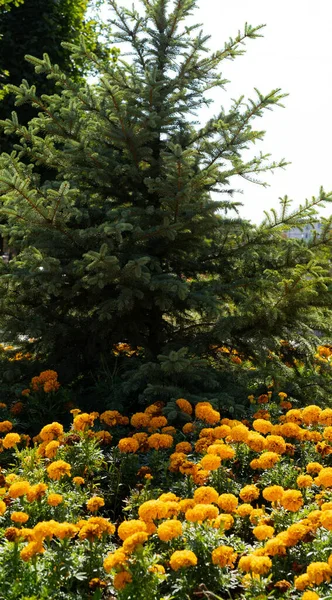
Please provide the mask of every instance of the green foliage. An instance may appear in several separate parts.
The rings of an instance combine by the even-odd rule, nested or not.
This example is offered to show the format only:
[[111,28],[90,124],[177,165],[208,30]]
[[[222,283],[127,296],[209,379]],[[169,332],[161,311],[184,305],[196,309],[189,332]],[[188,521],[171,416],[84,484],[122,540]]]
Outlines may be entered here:
[[[38,109],[38,115],[25,127],[13,112],[11,118],[0,121],[6,134],[17,136],[16,153],[2,155],[0,185],[2,228],[17,256],[7,265],[0,265],[0,325],[8,341],[22,334],[35,339],[35,350],[58,370],[64,383],[83,374],[88,377],[102,365],[111,375],[107,402],[124,403],[187,396],[194,401],[206,399],[235,410],[246,387],[264,388],[273,376],[281,386],[287,369],[280,352],[280,340],[287,340],[302,351],[304,367],[310,370],[313,363],[313,348],[320,342],[316,332],[331,333],[330,222],[327,218],[320,238],[314,237],[308,245],[282,237],[289,228],[317,220],[316,209],[332,199],[321,189],[319,195],[293,211],[287,197],[282,200],[280,215],[274,211],[257,227],[237,217],[238,204],[232,200],[232,178],[240,176],[255,182],[263,173],[286,166],[285,160],[271,161],[268,154],[254,154],[254,147],[265,135],[253,123],[267,111],[281,105],[284,96],[278,88],[262,95],[257,89],[253,98],[235,100],[227,112],[223,107],[201,127],[194,119],[201,107],[210,103],[206,95],[209,89],[227,84],[220,74],[221,61],[242,55],[244,42],[261,36],[262,26],[245,25],[244,30],[211,55],[207,49],[208,38],[197,27],[182,24],[198,3],[194,0],[144,2],[145,15],[121,8],[113,0],[112,43],[132,44],[131,62],[118,57],[118,49],[111,49],[109,62],[92,51],[83,37],[78,43],[63,43],[63,50],[71,54],[73,65],[88,64],[100,75],[97,84],[75,82],[48,54],[26,57],[35,68],[37,79],[56,83],[57,95],[40,95],[41,88],[26,81],[9,89],[16,94],[16,106]],[[120,343],[128,343],[133,353],[117,355],[113,349]],[[50,179],[41,181],[35,169],[49,169]],[[293,388],[302,393],[302,374],[296,374]]]

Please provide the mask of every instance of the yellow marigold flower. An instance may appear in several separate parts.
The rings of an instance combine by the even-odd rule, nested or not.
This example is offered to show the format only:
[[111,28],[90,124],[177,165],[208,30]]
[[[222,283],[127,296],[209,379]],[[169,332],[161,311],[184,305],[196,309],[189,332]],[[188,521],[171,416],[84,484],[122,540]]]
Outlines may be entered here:
[[17,445],[21,440],[20,435],[16,433],[8,433],[4,438],[2,441],[3,446],[5,449],[9,449]]
[[161,501],[164,502],[165,508],[165,518],[174,517],[172,516],[177,516],[180,511],[178,502],[176,501]]
[[266,447],[266,441],[264,437],[259,433],[254,431],[250,431],[246,443],[250,449],[256,452],[260,452],[264,450]]
[[153,521],[159,519],[165,518],[166,512],[166,503],[162,502],[158,500],[148,500],[141,505],[138,510],[139,517],[144,521],[148,522],[149,521]]
[[240,442],[246,443],[248,439],[249,433],[249,429],[245,425],[241,424],[232,428],[230,433],[230,437],[233,442],[242,443]]
[[323,410],[322,411],[319,416],[319,423],[324,426],[332,426],[332,410],[331,408],[327,408]]
[[309,405],[311,406],[306,406],[302,411],[302,420],[306,425],[314,424],[318,423],[321,411],[323,410],[318,406],[314,405]]
[[270,570],[272,566],[272,562],[270,558],[267,556],[260,556],[252,555],[251,562],[251,569],[252,573],[261,575],[265,575]]
[[296,545],[297,543],[305,537],[309,530],[310,529],[303,524],[304,523],[299,522],[291,525],[287,530],[287,545],[290,546]]
[[183,441],[185,442],[178,442],[180,443],[176,444],[175,451],[183,453],[188,454],[192,451],[192,446],[189,442]]
[[156,402],[156,403],[150,405],[145,409],[145,413],[149,414],[150,416],[154,416],[160,414],[163,406],[163,403]]
[[6,433],[12,430],[13,426],[13,424],[9,421],[8,420],[6,421],[0,422],[0,432],[2,433]]
[[95,438],[102,444],[106,445],[110,445],[112,440],[113,439],[111,434],[107,431],[106,430],[102,430],[95,433]]
[[170,560],[170,565],[172,570],[176,571],[182,568],[185,568],[197,565],[197,558],[193,551],[187,550],[179,550],[181,551],[176,551],[171,555]]
[[149,437],[147,441],[149,447],[157,450],[162,449],[166,449],[170,448],[173,444],[173,440],[172,435],[155,433],[150,436]]
[[152,431],[157,429],[161,429],[161,428],[166,426],[168,422],[165,416],[156,416],[156,417],[152,417],[149,423],[149,430]]
[[120,571],[115,575],[113,583],[115,589],[117,590],[121,590],[125,588],[127,584],[131,582],[132,578],[131,574],[127,571]]
[[212,563],[222,568],[227,567],[234,568],[234,563],[237,558],[237,554],[231,546],[222,545],[212,551]]
[[167,492],[160,495],[158,499],[159,500],[163,502],[168,502],[172,501],[177,502],[179,499],[179,497],[175,494],[171,492]]
[[69,539],[74,537],[78,533],[79,529],[76,525],[66,522],[62,522],[64,523],[59,523],[57,527],[56,526],[55,535],[60,539]]
[[193,423],[187,423],[183,426],[182,431],[185,435],[187,435],[191,433],[195,430],[195,427]]
[[310,474],[318,474],[323,468],[323,467],[320,463],[316,462],[309,462],[306,467],[306,471]]
[[296,512],[300,509],[303,504],[303,498],[301,492],[297,490],[290,489],[285,491],[282,496],[280,502],[284,509],[292,512]]
[[236,514],[241,517],[245,517],[250,515],[253,509],[252,505],[247,503],[245,503],[243,504],[238,506],[237,511],[236,509]]
[[221,457],[216,455],[211,454],[207,454],[201,459],[200,463],[204,470],[211,471],[216,470],[220,467],[221,463]]
[[123,438],[119,441],[118,446],[119,450],[123,453],[134,453],[138,450],[139,446],[139,444],[137,440],[133,438]]
[[324,502],[321,506],[321,511],[327,511],[332,510],[332,501],[328,502]]
[[87,521],[83,521],[80,529],[79,536],[80,539],[87,539],[93,542],[96,538],[100,539],[104,534],[112,535],[115,531],[114,525],[107,520],[101,517],[90,517]]
[[299,409],[292,409],[288,411],[287,412],[285,416],[286,418],[286,422],[290,422],[295,423],[299,425],[302,423],[302,411]]
[[194,497],[193,498],[196,504],[208,504],[217,503],[219,495],[218,493],[213,487],[209,486],[204,486],[197,488],[194,493]]
[[271,422],[265,419],[255,419],[253,422],[253,429],[257,432],[261,434],[265,434],[270,433],[273,426]]
[[328,442],[332,442],[332,426],[325,428],[323,434],[324,439],[328,441]]
[[0,516],[2,516],[5,512],[7,507],[4,501],[0,500]]
[[62,437],[63,433],[63,427],[60,423],[56,422],[52,422],[52,423],[47,425],[43,427],[39,434],[40,438],[45,442],[49,442],[56,438],[58,438]]
[[60,445],[59,441],[53,440],[46,445],[45,450],[45,456],[50,459],[53,459],[56,455],[58,449]]
[[116,550],[115,551],[115,552],[108,554],[104,560],[103,564],[104,570],[108,573],[113,569],[118,566],[124,567],[123,566],[127,562],[127,557],[123,550],[120,548]]
[[248,554],[250,555],[242,556],[240,559],[238,565],[238,569],[242,571],[247,572],[251,571],[251,564],[253,556],[254,555]]
[[94,496],[88,500],[86,504],[87,506],[88,511],[93,512],[95,512],[99,510],[99,508],[103,507],[105,504],[104,500],[102,497]]
[[174,436],[176,435],[177,431],[175,427],[171,426],[161,427],[161,433],[168,434]]
[[302,434],[301,433],[301,428],[295,423],[291,422],[287,422],[283,424],[282,424],[280,428],[280,432],[283,437],[290,438],[300,439]]
[[329,530],[332,531],[332,510],[326,510],[322,511],[320,520],[321,524],[324,528]]
[[224,531],[226,531],[232,528],[234,524],[234,519],[231,514],[221,513],[214,519],[212,524],[215,529],[221,529]]
[[195,414],[196,418],[209,424],[212,425],[220,421],[220,413],[213,409],[212,405],[208,402],[201,402],[196,405],[195,410]]
[[193,508],[195,505],[195,501],[192,499],[183,499],[179,501],[179,512],[185,513],[189,508]]
[[8,490],[8,495],[12,498],[17,498],[27,494],[30,488],[30,483],[27,481],[19,481],[11,484]]
[[129,537],[139,532],[147,532],[147,527],[145,522],[141,520],[127,520],[129,521],[124,521],[119,525],[118,530],[118,535],[121,540],[124,541]]
[[72,479],[74,480],[72,480],[75,485],[79,486],[84,484],[85,482],[84,478],[82,477],[77,476]]
[[286,555],[286,548],[284,542],[276,537],[277,538],[272,538],[267,540],[264,547],[266,554],[270,556],[282,556]]
[[26,495],[28,502],[32,502],[36,500],[40,500],[45,494],[48,487],[47,485],[41,482],[30,486],[30,487],[27,492]]
[[60,480],[63,476],[67,475],[70,476],[71,474],[71,465],[68,463],[62,460],[58,460],[51,463],[46,469],[49,477],[54,480]]
[[119,411],[115,410],[108,410],[103,412],[100,416],[100,421],[105,423],[109,426],[112,427],[116,425],[120,424],[123,422],[123,418]]
[[20,555],[21,559],[26,562],[32,559],[36,554],[40,554],[44,552],[45,550],[41,543],[38,541],[31,541],[21,550]]
[[170,519],[165,521],[158,526],[157,530],[157,534],[160,540],[167,542],[173,539],[182,535],[182,523],[178,520],[174,519]]
[[275,452],[267,451],[268,452],[263,452],[259,458],[260,468],[264,469],[268,469],[273,467],[279,460],[280,459],[279,455]]
[[294,586],[297,590],[302,591],[306,589],[306,588],[310,586],[310,582],[309,577],[307,573],[305,573],[297,577],[295,577],[294,582]]
[[302,599],[300,600],[319,600],[320,597],[319,596],[316,592],[311,591],[307,591],[302,595]]
[[304,488],[311,487],[313,484],[313,478],[309,475],[299,475],[297,478],[297,486],[300,488]]
[[29,516],[27,513],[23,512],[13,512],[10,517],[13,522],[23,524],[27,522],[29,518]]
[[218,515],[218,508],[210,504],[196,504],[192,509],[188,509],[185,514],[186,520],[190,522],[202,522],[207,519],[215,519]]
[[214,439],[223,439],[230,435],[231,429],[230,425],[223,423],[225,424],[220,425],[216,427],[212,430],[212,434]]
[[62,503],[63,499],[63,496],[59,494],[55,493],[51,493],[48,495],[47,502],[50,506],[57,506]]
[[324,582],[329,582],[331,578],[332,574],[331,568],[327,562],[312,562],[307,568],[307,573],[309,580],[310,584],[315,585],[320,585]]
[[74,417],[73,423],[72,427],[74,431],[84,431],[89,428],[93,426],[94,422],[95,419],[93,415],[86,413],[80,413]]
[[151,565],[148,569],[149,572],[154,573],[158,575],[164,575],[165,573],[165,568],[160,564],[153,564],[155,565]]
[[208,446],[207,450],[208,454],[217,455],[222,460],[229,460],[235,457],[235,450],[230,446],[226,444],[213,444],[209,446]]
[[238,504],[238,500],[236,496],[232,494],[226,494],[228,493],[224,494],[221,494],[218,499],[217,503],[221,510],[226,513],[232,513],[236,511]]
[[331,487],[332,485],[332,467],[325,467],[327,468],[323,468],[320,470],[316,479],[317,484],[324,487]]
[[258,498],[260,494],[260,490],[258,489],[256,485],[251,484],[246,486],[241,489],[239,495],[241,499],[242,500],[247,503],[249,503]]
[[255,508],[257,509],[253,509],[250,514],[250,521],[253,525],[257,525],[261,519],[264,515],[264,510],[260,508]]
[[138,545],[141,545],[148,540],[148,535],[146,532],[140,531],[126,538],[126,539],[123,543],[123,549],[126,554],[131,554],[135,550]]
[[270,526],[266,525],[258,525],[253,529],[253,533],[256,538],[260,541],[262,541],[273,537],[274,532],[274,528]]
[[181,398],[177,400],[176,399],[176,404],[180,409],[183,412],[189,415],[190,415],[193,413],[193,409],[191,405],[186,399]]
[[266,449],[269,451],[275,452],[278,454],[283,454],[286,450],[286,443],[284,439],[281,436],[277,435],[268,435],[266,438]]

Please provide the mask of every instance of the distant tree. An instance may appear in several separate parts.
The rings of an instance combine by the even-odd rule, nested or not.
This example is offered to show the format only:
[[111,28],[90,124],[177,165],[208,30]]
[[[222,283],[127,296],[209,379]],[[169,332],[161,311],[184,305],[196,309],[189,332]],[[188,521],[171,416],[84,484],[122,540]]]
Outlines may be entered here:
[[[79,84],[46,56],[28,59],[35,67],[38,80],[45,75],[57,84],[58,94],[41,98],[35,87],[25,83],[9,88],[15,92],[17,105],[37,106],[39,113],[25,128],[16,115],[1,122],[6,134],[18,136],[17,156],[2,155],[0,184],[1,214],[7,221],[1,228],[18,254],[8,265],[2,265],[0,281],[0,327],[6,340],[15,342],[25,336],[35,339],[35,349],[68,379],[91,375],[91,381],[106,378],[102,399],[115,402],[162,399],[169,402],[182,395],[192,400],[215,399],[220,405],[238,408],[250,381],[258,386],[293,376],[292,365],[282,357],[281,346],[284,341],[297,351],[297,357],[309,368],[318,339],[316,330],[331,332],[331,302],[329,265],[331,220],[327,220],[319,238],[315,237],[308,245],[281,236],[287,228],[315,220],[317,206],[332,199],[332,194],[321,194],[293,212],[288,199],[282,199],[280,216],[274,211],[257,227],[236,216],[237,203],[231,197],[233,177],[240,176],[255,181],[265,172],[285,166],[285,161],[271,162],[268,155],[248,153],[263,136],[263,132],[253,127],[254,120],[281,103],[283,95],[278,89],[265,94],[256,91],[254,99],[235,99],[229,111],[222,108],[202,127],[195,120],[195,115],[207,101],[206,94],[212,88],[226,85],[220,73],[221,62],[242,54],[244,40],[258,38],[262,28],[248,25],[220,50],[212,54],[206,49],[208,38],[194,26],[182,25],[198,3],[194,0],[143,0],[145,15],[122,9],[112,0],[114,43],[132,44],[132,62],[118,59],[115,49],[108,64],[90,51],[84,42],[63,45],[75,66],[88,57],[101,76],[98,84]],[[51,169],[57,177],[42,184],[34,166]]]

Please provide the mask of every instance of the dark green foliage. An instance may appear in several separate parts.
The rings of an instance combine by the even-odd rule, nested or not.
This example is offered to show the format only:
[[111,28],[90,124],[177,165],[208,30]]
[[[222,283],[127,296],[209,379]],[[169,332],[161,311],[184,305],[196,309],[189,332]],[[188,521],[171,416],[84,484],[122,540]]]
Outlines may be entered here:
[[[270,162],[269,155],[247,153],[264,133],[252,127],[256,118],[281,103],[283,95],[278,89],[263,95],[256,90],[254,99],[236,99],[228,112],[222,108],[202,128],[193,120],[211,88],[224,86],[219,64],[242,53],[244,40],[259,37],[262,28],[248,26],[212,56],[206,49],[208,38],[196,27],[184,27],[183,22],[196,6],[196,0],[180,0],[175,4],[162,0],[144,0],[145,16],[122,9],[113,1],[115,42],[132,43],[132,61],[117,60],[118,51],[112,50],[113,61],[99,59],[82,39],[79,44],[63,44],[75,63],[88,61],[100,75],[98,84],[79,84],[62,72],[45,54],[43,59],[28,57],[38,76],[57,82],[57,95],[40,96],[39,89],[24,82],[14,90],[17,105],[38,107],[39,114],[24,128],[15,115],[1,123],[7,135],[17,135],[16,155],[2,155],[0,185],[4,231],[18,255],[7,265],[1,265],[0,293],[1,327],[7,340],[16,340],[18,335],[33,337],[38,354],[48,358],[50,367],[59,369],[62,382],[91,373],[102,390],[101,364],[109,383],[104,398],[107,405],[185,396],[193,400],[214,399],[217,405],[236,406],[248,386],[264,387],[273,377],[281,382],[289,369],[280,356],[280,339],[291,341],[302,352],[304,364],[311,366],[317,331],[331,332],[331,297],[329,286],[330,219],[320,237],[307,244],[282,237],[287,229],[316,219],[315,208],[332,198],[323,192],[292,213],[287,197],[281,201],[281,215],[270,214],[258,228],[236,216],[237,205],[232,199],[232,178],[239,175],[254,180],[265,172],[286,165],[285,161]],[[34,166],[58,172],[54,180],[41,183]],[[117,343],[128,343],[132,352],[113,352]]]

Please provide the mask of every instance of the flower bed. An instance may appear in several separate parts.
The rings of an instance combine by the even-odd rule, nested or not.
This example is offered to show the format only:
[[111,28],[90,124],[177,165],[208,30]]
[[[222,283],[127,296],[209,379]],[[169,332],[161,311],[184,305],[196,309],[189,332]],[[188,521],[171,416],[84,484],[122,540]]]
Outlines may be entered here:
[[278,403],[271,402],[271,394],[259,399],[264,404],[245,422],[225,418],[206,401],[193,406],[185,399],[177,399],[178,422],[186,422],[177,428],[168,425],[159,402],[128,418],[115,411],[84,413],[74,408],[72,426],[67,433],[59,422],[50,423],[31,441],[27,435],[17,434],[2,405],[2,462],[0,499],[1,527],[0,578],[3,597],[7,600],[21,598],[144,599],[228,598],[241,599],[290,598],[308,600],[331,598],[332,552],[332,409],[312,405],[301,409],[293,408],[281,392]]

